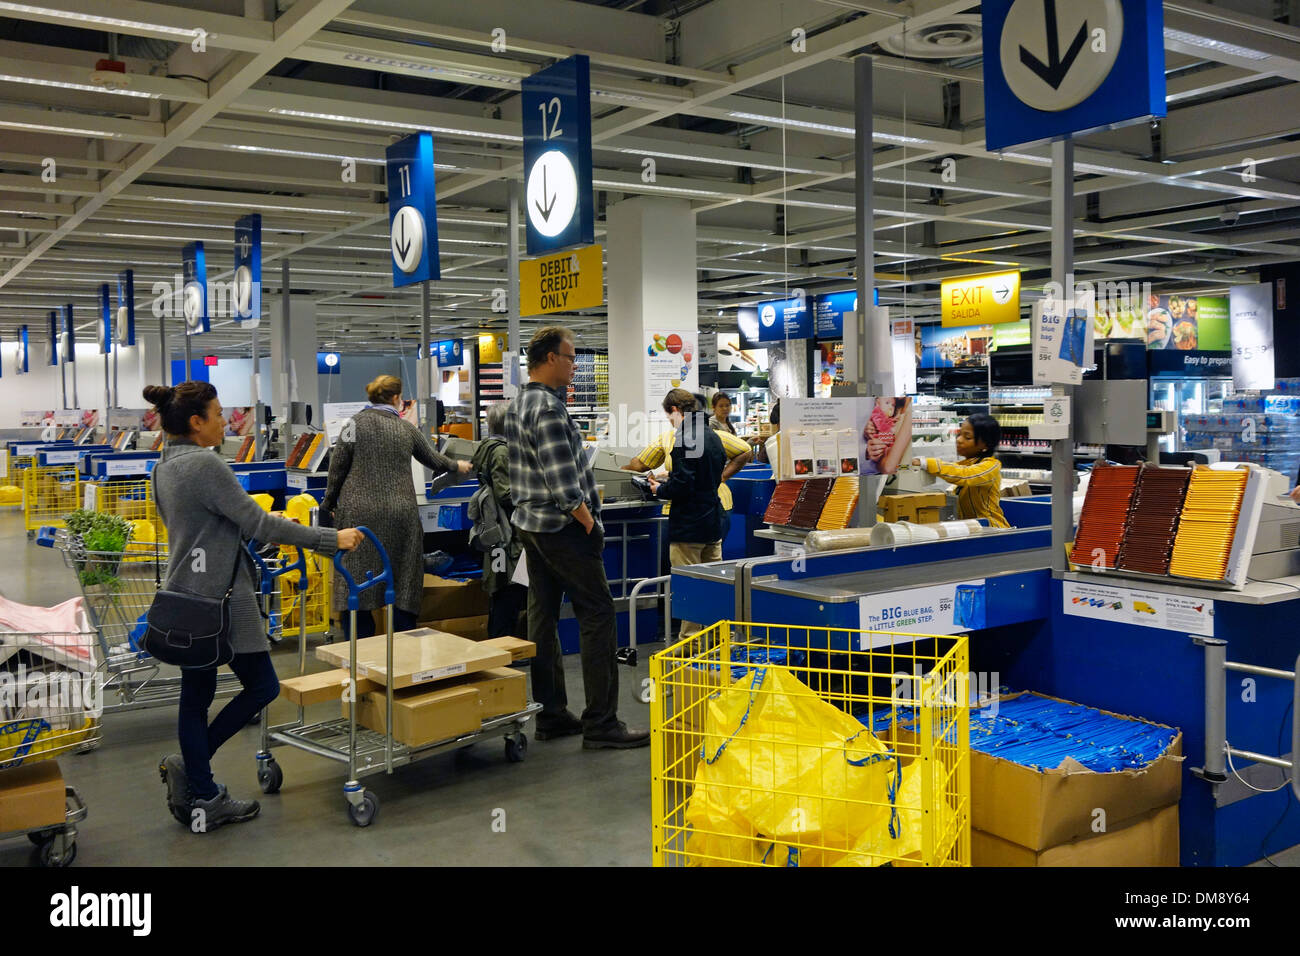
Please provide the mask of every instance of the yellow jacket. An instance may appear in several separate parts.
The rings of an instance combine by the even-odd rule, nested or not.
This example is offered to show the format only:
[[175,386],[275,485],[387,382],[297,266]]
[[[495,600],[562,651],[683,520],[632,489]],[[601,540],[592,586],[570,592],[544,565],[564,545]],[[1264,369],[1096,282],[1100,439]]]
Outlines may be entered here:
[[933,458],[924,459],[927,471],[958,487],[958,516],[963,519],[986,518],[991,528],[1010,528],[1000,506],[1001,488],[1000,462],[993,457],[979,459],[967,459],[957,462],[943,462]]

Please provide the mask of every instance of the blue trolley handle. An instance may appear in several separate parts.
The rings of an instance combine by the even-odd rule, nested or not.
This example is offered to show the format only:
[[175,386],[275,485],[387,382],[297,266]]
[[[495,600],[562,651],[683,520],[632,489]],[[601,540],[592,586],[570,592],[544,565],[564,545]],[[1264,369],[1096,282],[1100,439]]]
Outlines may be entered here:
[[296,561],[282,566],[276,569],[270,569],[254,547],[254,540],[249,540],[245,545],[245,549],[258,568],[260,581],[260,593],[264,596],[270,596],[272,589],[272,580],[295,570],[299,572],[298,590],[303,591],[308,587],[307,565],[304,552],[301,547],[296,547],[298,557]]
[[362,592],[382,583],[386,585],[384,592],[384,606],[392,606],[395,602],[395,590],[393,584],[392,566],[386,551],[376,535],[368,527],[361,526],[356,529],[365,535],[378,551],[383,569],[381,573],[376,576],[373,571],[367,571],[365,580],[359,585],[343,565],[342,560],[345,552],[337,550],[333,556],[334,565],[346,582],[348,589],[347,610],[352,611],[359,611],[359,597]]

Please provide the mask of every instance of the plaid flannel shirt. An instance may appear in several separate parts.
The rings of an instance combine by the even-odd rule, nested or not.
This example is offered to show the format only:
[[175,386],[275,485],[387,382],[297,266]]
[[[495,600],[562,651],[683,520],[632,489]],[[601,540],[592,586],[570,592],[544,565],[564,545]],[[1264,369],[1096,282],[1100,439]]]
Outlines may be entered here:
[[562,393],[533,381],[523,387],[512,403],[506,417],[505,430],[508,448],[511,491],[514,508],[512,523],[523,530],[536,533],[560,531],[573,521],[572,513],[585,502],[595,520],[600,524],[600,503],[592,471],[586,457],[582,436],[568,413]]

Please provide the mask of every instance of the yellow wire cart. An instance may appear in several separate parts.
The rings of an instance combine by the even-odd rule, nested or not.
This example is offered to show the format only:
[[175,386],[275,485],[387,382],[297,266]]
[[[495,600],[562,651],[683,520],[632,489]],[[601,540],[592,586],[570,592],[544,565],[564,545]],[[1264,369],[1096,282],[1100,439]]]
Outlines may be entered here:
[[[103,707],[104,668],[93,633],[88,626],[81,630],[52,633],[19,633],[0,630],[0,804],[7,800],[7,791],[21,781],[30,787],[32,765],[64,754],[93,748],[99,742]],[[22,815],[27,821],[21,828],[0,832],[0,839],[26,835],[36,848],[35,855],[41,866],[68,867],[76,856],[77,824],[86,817],[87,807],[74,787],[63,785],[62,809],[56,801],[51,807],[31,808],[29,795]],[[53,770],[49,782],[57,786],[61,777]]]
[[720,622],[651,656],[651,711],[653,862],[657,866],[767,865],[772,866],[970,866],[970,784],[968,643],[966,638],[728,622]]

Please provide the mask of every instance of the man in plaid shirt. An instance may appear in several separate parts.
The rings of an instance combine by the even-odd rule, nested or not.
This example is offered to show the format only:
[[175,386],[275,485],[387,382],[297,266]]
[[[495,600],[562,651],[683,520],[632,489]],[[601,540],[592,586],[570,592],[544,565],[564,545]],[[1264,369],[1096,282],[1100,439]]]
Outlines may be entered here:
[[[630,729],[617,718],[616,612],[603,565],[604,533],[600,518],[600,502],[582,436],[566,410],[565,391],[574,378],[576,355],[572,331],[561,327],[545,327],[536,332],[527,349],[529,380],[511,404],[505,425],[514,513],[511,519],[523,543],[527,562],[529,639],[537,645],[536,658],[531,669],[533,696],[544,708],[538,716],[536,736],[540,741],[582,732],[586,749],[631,748],[649,744],[648,732]],[[564,593],[568,592],[579,626],[586,706],[580,719],[568,710],[562,657],[557,628]]]

